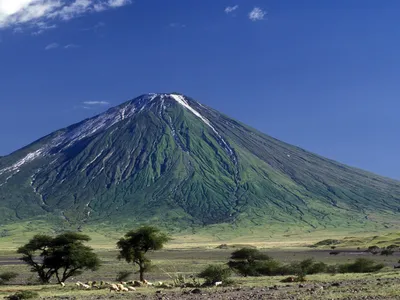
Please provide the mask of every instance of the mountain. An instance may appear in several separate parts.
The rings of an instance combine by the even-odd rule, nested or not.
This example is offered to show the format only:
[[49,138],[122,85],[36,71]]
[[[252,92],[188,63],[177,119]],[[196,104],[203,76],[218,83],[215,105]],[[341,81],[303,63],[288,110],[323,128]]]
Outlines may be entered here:
[[175,230],[184,230],[190,228],[210,228],[225,224],[233,228],[306,228],[310,229],[331,228],[362,228],[366,226],[389,227],[397,225],[400,214],[400,182],[347,166],[282,142],[251,128],[189,98],[179,94],[146,94],[111,109],[102,114],[52,133],[9,155],[0,158],[0,225],[4,225],[35,220],[58,226],[80,227],[99,224],[113,226],[131,226],[147,223],[157,224]]

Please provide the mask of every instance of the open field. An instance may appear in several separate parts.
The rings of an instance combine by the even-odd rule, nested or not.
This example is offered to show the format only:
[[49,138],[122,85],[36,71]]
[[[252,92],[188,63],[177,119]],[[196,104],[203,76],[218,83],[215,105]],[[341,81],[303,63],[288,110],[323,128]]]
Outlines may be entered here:
[[[253,226],[249,228],[234,228],[230,225],[209,226],[203,229],[174,231],[163,229],[174,238],[166,245],[166,249],[188,249],[199,248],[212,249],[221,244],[247,244],[263,248],[301,248],[312,245],[317,242],[326,239],[337,239],[342,242],[337,246],[349,248],[366,247],[372,245],[386,246],[392,244],[400,243],[400,229],[393,228],[387,229],[367,227],[362,230],[356,229],[331,228],[306,230],[300,227],[294,227],[286,228],[282,226]],[[53,235],[61,232],[56,232],[44,221],[30,221],[4,225],[0,229],[0,251],[12,251],[25,243],[35,234],[44,234]],[[111,226],[86,226],[80,232],[89,235],[91,239],[90,244],[94,249],[113,250],[118,239],[131,229],[136,228],[131,226],[115,227]]]
[[[0,286],[0,297],[9,295],[20,290],[36,290],[42,298],[49,299],[195,299],[323,299],[400,299],[400,269],[392,269],[400,259],[400,253],[396,252],[391,256],[373,255],[359,250],[339,247],[340,254],[335,256],[329,254],[330,249],[316,249],[303,247],[296,249],[266,249],[262,250],[275,259],[285,263],[300,261],[309,257],[330,264],[347,263],[359,257],[373,258],[376,262],[383,262],[386,266],[380,273],[364,274],[320,274],[307,276],[307,281],[303,283],[282,283],[283,276],[265,277],[234,277],[234,285],[227,287],[201,288],[201,294],[190,294],[191,289],[176,288],[169,290],[159,289],[150,287],[144,288],[138,288],[136,292],[122,294],[112,293],[105,289],[101,290],[81,290],[75,287],[74,282],[78,281],[115,281],[115,277],[118,271],[125,270],[134,270],[131,265],[116,259],[117,250],[110,250],[98,249],[97,252],[103,261],[102,267],[97,272],[88,272],[67,282],[66,289],[56,285],[43,286],[26,284],[33,283],[34,278],[27,267],[19,262],[17,255],[9,250],[0,253],[0,272],[9,271],[16,271],[19,275],[9,286]],[[167,249],[150,254],[154,267],[147,275],[148,281],[155,282],[161,281],[172,283],[173,278],[180,274],[187,278],[198,273],[209,264],[225,264],[234,248],[226,249]],[[131,279],[137,279],[138,275],[133,274]]]

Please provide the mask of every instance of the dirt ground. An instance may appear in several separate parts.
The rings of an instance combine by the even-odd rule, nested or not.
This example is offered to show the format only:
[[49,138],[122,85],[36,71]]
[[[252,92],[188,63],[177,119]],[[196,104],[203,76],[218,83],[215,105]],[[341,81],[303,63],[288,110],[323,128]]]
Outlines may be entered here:
[[400,299],[400,276],[396,278],[378,278],[351,280],[343,280],[324,282],[313,282],[295,283],[283,285],[274,285],[262,287],[242,287],[238,286],[228,287],[199,288],[188,289],[162,290],[155,288],[151,291],[148,290],[122,294],[114,292],[106,292],[102,294],[89,294],[85,296],[84,293],[74,296],[45,297],[40,299],[53,300],[69,300],[82,299],[89,300],[118,299],[166,300],[171,300],[180,299],[187,300],[191,299],[230,300],[236,299],[240,300],[277,299],[343,299],[347,300],[370,299]]

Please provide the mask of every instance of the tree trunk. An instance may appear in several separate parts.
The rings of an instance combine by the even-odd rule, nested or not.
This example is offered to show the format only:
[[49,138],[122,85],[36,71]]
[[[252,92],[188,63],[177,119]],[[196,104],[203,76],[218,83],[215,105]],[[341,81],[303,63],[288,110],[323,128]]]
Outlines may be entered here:
[[59,276],[58,271],[54,274],[56,274],[56,277],[59,284],[61,284],[61,281]]
[[139,269],[140,281],[143,282],[144,282],[144,268],[143,264],[141,264],[139,265]]

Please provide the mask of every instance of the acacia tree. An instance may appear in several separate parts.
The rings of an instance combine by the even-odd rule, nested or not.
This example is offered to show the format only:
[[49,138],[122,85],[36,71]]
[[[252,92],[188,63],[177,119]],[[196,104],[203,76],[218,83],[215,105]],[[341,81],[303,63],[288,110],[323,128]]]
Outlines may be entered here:
[[273,269],[277,269],[279,264],[273,260],[267,255],[263,253],[256,249],[250,248],[243,248],[233,252],[231,255],[231,259],[228,263],[229,267],[239,274],[245,277],[250,276],[258,276],[273,272]]
[[146,257],[146,252],[152,251],[159,250],[163,248],[164,244],[172,239],[166,234],[160,231],[158,228],[150,226],[144,226],[138,229],[130,231],[124,235],[126,236],[120,239],[117,243],[117,247],[120,251],[118,259],[125,259],[126,262],[135,264],[139,267],[139,271],[140,281],[144,281],[144,274],[149,268],[151,264],[151,260]]
[[37,273],[42,284],[49,283],[51,278],[55,275],[59,283],[66,281],[69,277],[79,275],[85,270],[97,270],[100,265],[100,260],[94,252],[92,248],[83,244],[91,239],[86,235],[71,232],[58,235],[54,238],[46,235],[36,235],[25,245],[19,248],[17,252],[23,255],[21,259],[23,261],[31,267],[31,271]]

